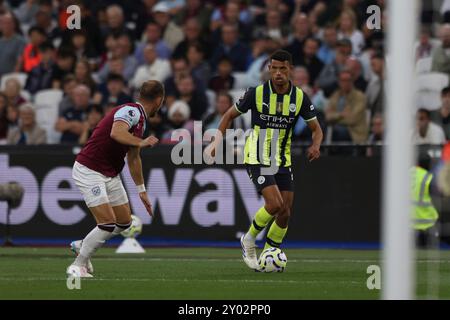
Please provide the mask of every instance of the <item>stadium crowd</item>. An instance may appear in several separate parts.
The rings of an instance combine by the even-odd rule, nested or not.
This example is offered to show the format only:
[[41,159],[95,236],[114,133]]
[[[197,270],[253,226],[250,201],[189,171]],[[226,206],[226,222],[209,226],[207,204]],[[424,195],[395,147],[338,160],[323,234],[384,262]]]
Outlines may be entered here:
[[[294,67],[292,81],[309,95],[319,113],[319,120],[326,134],[326,143],[377,144],[383,141],[383,112],[385,104],[385,70],[389,60],[385,53],[386,0],[228,0],[164,0],[107,1],[31,0],[0,0],[0,144],[36,144],[49,143],[84,144],[96,125],[109,110],[117,105],[134,101],[139,87],[146,79],[155,79],[164,83],[166,91],[165,103],[159,114],[150,120],[149,132],[169,144],[172,130],[180,128],[194,130],[193,121],[201,119],[204,130],[217,127],[221,116],[244,92],[247,87],[255,86],[268,79],[267,67],[268,57],[274,50],[283,48],[292,54]],[[430,8],[425,0],[421,16],[422,28],[416,46],[417,71],[419,82],[417,105],[411,108],[412,114],[417,111],[417,127],[412,136],[416,143],[442,144],[450,138],[450,1],[443,0],[440,8]],[[367,8],[370,4],[381,7],[381,30],[372,30],[367,27]],[[69,14],[65,9],[73,4],[81,8],[81,29],[67,29]],[[293,140],[306,141],[311,138],[306,124],[299,120],[293,132]],[[250,128],[250,117],[237,118],[233,127],[245,129]]]

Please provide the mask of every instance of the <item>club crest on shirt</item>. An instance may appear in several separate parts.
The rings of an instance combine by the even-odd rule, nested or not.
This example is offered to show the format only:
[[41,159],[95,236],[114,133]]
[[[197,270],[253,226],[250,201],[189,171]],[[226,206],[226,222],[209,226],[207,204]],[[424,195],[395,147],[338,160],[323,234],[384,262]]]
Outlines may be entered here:
[[101,192],[101,190],[99,186],[94,187],[92,188],[92,192],[94,196],[99,196]]
[[135,112],[133,110],[129,110],[128,113],[130,117],[134,117],[135,116]]

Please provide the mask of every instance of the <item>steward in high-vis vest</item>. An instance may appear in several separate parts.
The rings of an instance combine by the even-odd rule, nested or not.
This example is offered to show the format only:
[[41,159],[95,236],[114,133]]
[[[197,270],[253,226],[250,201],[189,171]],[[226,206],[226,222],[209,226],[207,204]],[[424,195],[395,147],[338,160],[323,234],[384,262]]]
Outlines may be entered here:
[[432,202],[430,191],[430,185],[433,178],[432,173],[421,167],[417,166],[411,169],[412,179],[413,220],[414,229],[424,231],[434,226],[439,216],[437,211]]

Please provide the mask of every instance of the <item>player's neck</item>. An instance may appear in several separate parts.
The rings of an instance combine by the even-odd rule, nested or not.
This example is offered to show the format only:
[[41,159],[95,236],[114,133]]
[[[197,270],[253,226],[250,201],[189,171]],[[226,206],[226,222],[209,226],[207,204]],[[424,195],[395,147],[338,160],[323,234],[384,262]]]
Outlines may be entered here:
[[288,82],[282,85],[277,85],[273,82],[271,80],[271,84],[273,89],[275,93],[280,94],[284,94],[288,93],[288,92],[290,88],[290,82]]

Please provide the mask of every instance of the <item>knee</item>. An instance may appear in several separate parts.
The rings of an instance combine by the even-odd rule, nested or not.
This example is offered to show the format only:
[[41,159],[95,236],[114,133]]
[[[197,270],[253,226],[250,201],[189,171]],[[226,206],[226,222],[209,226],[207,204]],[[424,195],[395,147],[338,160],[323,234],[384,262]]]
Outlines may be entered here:
[[265,207],[268,212],[273,215],[279,215],[283,209],[283,202],[279,200],[275,200],[266,204],[266,207]]

